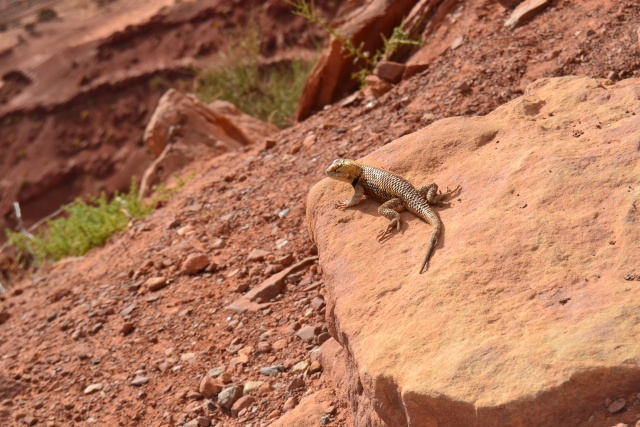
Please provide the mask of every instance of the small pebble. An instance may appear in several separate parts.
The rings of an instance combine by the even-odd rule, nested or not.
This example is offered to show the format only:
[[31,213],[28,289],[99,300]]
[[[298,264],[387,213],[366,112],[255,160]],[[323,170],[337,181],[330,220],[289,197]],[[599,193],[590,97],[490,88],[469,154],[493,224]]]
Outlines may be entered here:
[[88,386],[84,389],[84,394],[90,394],[94,393],[103,389],[103,384],[101,383],[95,383]]
[[284,371],[284,366],[282,365],[276,365],[274,366],[264,367],[260,368],[260,372],[261,374],[269,376],[276,375],[279,373]]
[[130,384],[134,386],[141,386],[149,382],[149,378],[141,375],[137,375],[131,382]]
[[607,409],[611,414],[616,413],[621,411],[625,408],[626,404],[626,400],[623,398],[622,398],[614,400],[611,404],[608,405]]

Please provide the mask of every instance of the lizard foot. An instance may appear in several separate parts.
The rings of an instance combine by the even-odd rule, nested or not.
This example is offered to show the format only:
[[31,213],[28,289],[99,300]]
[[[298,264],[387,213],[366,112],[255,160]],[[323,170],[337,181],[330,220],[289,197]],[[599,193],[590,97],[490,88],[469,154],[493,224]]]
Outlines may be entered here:
[[447,197],[458,192],[461,188],[461,186],[459,185],[457,186],[453,190],[449,190],[449,187],[446,188],[445,193],[443,193],[443,197]]
[[442,205],[449,206],[450,204],[451,203],[444,200],[448,198],[457,193],[461,188],[460,184],[457,187],[452,190],[450,190],[448,186],[444,193],[439,193],[435,198],[435,203]]
[[340,201],[342,202],[336,202],[334,206],[337,209],[344,210],[349,207],[350,207],[349,203],[344,201]]

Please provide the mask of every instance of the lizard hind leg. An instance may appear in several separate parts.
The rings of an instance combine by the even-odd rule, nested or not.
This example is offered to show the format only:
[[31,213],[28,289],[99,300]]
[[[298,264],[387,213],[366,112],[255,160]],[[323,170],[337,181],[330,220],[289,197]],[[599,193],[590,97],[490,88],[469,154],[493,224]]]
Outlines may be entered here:
[[400,214],[405,208],[405,206],[401,199],[397,198],[393,198],[382,204],[378,209],[379,213],[387,218],[391,221],[386,228],[379,233],[377,237],[379,241],[383,239],[393,230],[394,226],[399,232],[401,225]]
[[423,198],[431,205],[442,203],[443,204],[448,204],[448,202],[444,202],[442,201],[450,197],[459,191],[462,188],[458,185],[455,189],[451,190],[447,187],[444,193],[438,191],[438,187],[436,183],[432,183],[421,187],[417,190]]
[[425,185],[419,188],[418,191],[421,196],[428,202],[430,202],[430,200],[434,200],[438,195],[438,188],[437,184],[433,183],[430,184],[426,185]]

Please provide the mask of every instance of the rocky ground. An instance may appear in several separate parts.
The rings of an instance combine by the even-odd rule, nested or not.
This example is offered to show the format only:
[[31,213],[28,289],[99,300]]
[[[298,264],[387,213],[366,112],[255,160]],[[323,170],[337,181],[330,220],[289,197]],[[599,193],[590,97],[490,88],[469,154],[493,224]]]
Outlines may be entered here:
[[[305,225],[305,200],[310,187],[323,177],[325,169],[335,157],[360,157],[437,119],[459,115],[483,115],[524,92],[527,84],[540,77],[574,74],[617,80],[638,75],[640,7],[635,1],[556,1],[532,20],[514,30],[502,26],[510,13],[495,1],[477,0],[456,4],[421,52],[428,69],[396,86],[376,100],[367,92],[332,106],[265,142],[191,165],[185,173],[195,172],[195,178],[156,212],[82,258],[65,261],[6,287],[0,316],[0,417],[5,425],[181,425],[268,425],[308,396],[322,390],[330,395],[306,425],[353,425],[351,405],[327,377],[317,359],[317,346],[329,338],[325,318],[323,275]],[[620,400],[616,397],[584,411],[593,413],[589,426],[635,425],[638,397],[625,396],[623,417],[619,415]],[[285,290],[257,311],[237,312],[226,307],[282,272]],[[125,115],[132,128],[143,129],[155,99],[143,93],[125,91],[109,93],[109,103],[139,109],[138,99],[147,106],[144,113]],[[31,112],[13,118],[28,125],[13,128],[28,134]],[[85,108],[101,117],[110,117],[100,102]],[[86,107],[75,106],[54,111],[61,117]],[[66,132],[79,132],[70,114]],[[4,145],[17,149],[7,139],[4,126],[0,133]],[[139,37],[153,37],[153,30]]]

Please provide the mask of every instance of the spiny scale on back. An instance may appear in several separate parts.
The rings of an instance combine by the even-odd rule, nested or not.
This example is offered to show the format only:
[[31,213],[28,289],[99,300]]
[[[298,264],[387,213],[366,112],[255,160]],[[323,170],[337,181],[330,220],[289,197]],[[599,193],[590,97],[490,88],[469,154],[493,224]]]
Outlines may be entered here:
[[459,190],[459,186],[450,192],[447,188],[446,193],[439,193],[437,185],[433,183],[417,189],[403,177],[385,170],[347,159],[336,159],[326,171],[328,177],[351,183],[355,191],[354,195],[350,200],[336,203],[336,207],[342,209],[353,206],[359,203],[363,194],[371,195],[384,203],[377,210],[391,221],[387,228],[378,235],[379,240],[383,238],[395,227],[400,230],[400,212],[406,209],[432,225],[433,229],[425,258],[421,267],[420,274],[424,271],[441,231],[441,223],[438,217],[429,205],[437,204]]

